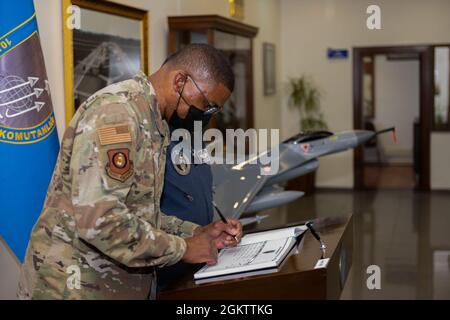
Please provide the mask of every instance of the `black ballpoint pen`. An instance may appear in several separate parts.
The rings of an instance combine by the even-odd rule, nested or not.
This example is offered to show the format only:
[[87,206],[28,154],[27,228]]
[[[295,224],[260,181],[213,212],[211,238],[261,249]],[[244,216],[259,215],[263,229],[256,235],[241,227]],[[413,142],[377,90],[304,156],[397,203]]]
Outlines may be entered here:
[[228,223],[226,219],[222,213],[221,212],[217,205],[213,202],[213,205],[222,221],[223,222],[226,224]]
[[[228,224],[228,222],[225,217],[222,213],[218,207],[215,203],[216,202],[212,202],[212,203],[223,223]],[[238,243],[238,241],[236,237],[235,235],[234,238]]]
[[325,252],[326,246],[324,242],[321,239],[319,235],[313,227],[313,223],[310,221],[305,224],[315,238],[319,241],[320,245],[320,248],[322,252],[322,258],[326,257],[325,256]]

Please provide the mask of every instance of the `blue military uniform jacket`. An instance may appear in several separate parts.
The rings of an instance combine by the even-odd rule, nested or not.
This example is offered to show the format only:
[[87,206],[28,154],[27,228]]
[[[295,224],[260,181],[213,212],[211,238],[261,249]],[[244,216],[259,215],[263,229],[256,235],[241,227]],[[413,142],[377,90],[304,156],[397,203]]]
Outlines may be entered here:
[[176,142],[172,142],[167,150],[166,166],[164,186],[161,201],[161,210],[167,214],[176,216],[181,219],[190,221],[201,225],[205,225],[211,223],[213,218],[212,193],[212,174],[210,166],[206,163],[202,164],[191,164],[189,174],[185,175],[179,174],[175,169],[170,156],[172,149],[176,144]]
[[[185,176],[178,173],[171,160],[172,149],[179,142],[171,142],[167,150],[164,187],[161,199],[161,211],[168,215],[173,215],[181,219],[193,222],[200,225],[206,225],[212,222],[214,214],[212,202],[212,184],[213,182],[211,169],[209,165],[205,163],[201,164],[191,164],[189,173]],[[158,287],[161,289],[176,280],[187,268],[186,264],[180,262],[172,266],[163,268],[158,270]]]

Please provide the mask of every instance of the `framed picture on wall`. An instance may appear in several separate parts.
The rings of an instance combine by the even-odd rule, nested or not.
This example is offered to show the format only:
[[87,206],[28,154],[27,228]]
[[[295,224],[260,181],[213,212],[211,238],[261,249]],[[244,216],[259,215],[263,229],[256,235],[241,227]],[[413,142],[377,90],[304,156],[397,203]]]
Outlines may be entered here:
[[264,95],[271,95],[275,94],[276,90],[276,81],[275,58],[275,45],[270,43],[263,43],[263,73],[264,91]]
[[63,0],[64,58],[64,62],[66,109],[66,124],[70,121],[78,108],[90,95],[110,84],[132,78],[141,69],[148,74],[148,12],[139,9],[105,1],[85,0]]
[[233,18],[241,21],[244,20],[244,0],[229,0],[229,12],[231,17]]

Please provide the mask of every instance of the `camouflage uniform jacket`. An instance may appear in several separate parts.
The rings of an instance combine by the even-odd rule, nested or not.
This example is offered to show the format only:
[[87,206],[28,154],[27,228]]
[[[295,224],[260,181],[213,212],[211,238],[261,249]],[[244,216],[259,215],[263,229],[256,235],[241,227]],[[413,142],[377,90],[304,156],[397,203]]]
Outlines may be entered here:
[[33,229],[20,277],[18,296],[25,299],[139,299],[154,297],[155,279],[155,266],[160,267],[178,262],[186,251],[186,242],[182,239],[190,236],[197,225],[160,213],[160,197],[163,189],[166,148],[169,142],[169,130],[166,122],[162,120],[156,100],[155,91],[145,75],[141,72],[133,79],[111,85],[97,92],[81,105],[68,127],[64,135],[59,156],[41,215]]

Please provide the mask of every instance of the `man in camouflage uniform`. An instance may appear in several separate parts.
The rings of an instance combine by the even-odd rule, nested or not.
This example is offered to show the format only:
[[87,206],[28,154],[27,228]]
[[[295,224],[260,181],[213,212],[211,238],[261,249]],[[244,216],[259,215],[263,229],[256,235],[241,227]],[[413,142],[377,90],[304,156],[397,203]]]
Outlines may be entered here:
[[[205,97],[222,105],[230,95],[233,86],[225,84],[220,72],[231,73],[225,57],[215,49],[205,45],[192,45],[182,51],[178,60],[164,66],[148,78],[142,72],[133,79],[111,85],[97,92],[81,105],[64,134],[59,156],[41,215],[33,229],[26,256],[21,272],[18,295],[24,299],[137,299],[155,298],[155,268],[173,264],[181,260],[190,263],[205,263],[214,264],[217,260],[217,248],[236,244],[243,231],[238,221],[230,219],[228,224],[217,222],[204,227],[166,215],[160,211],[160,198],[164,182],[165,152],[170,139],[166,120],[175,114],[180,118],[187,117],[190,106],[179,101],[184,90],[183,101],[188,100],[205,110],[204,101]],[[187,81],[195,77],[197,86],[203,85],[199,93],[192,84],[188,87]]]

